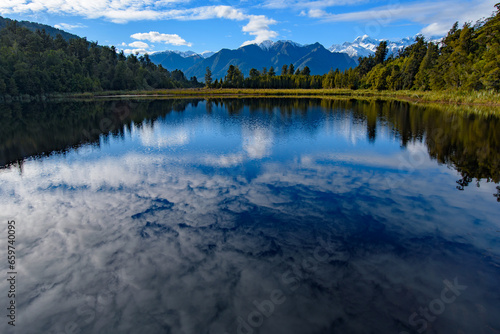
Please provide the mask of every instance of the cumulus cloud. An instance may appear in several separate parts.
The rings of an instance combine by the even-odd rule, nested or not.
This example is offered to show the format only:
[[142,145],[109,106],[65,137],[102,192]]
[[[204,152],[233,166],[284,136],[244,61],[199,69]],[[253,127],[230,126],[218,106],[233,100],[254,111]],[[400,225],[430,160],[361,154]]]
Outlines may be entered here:
[[145,48],[143,49],[149,48],[149,45],[146,43],[139,41],[134,41],[136,42],[129,43],[128,46],[136,48]]
[[125,54],[140,54],[151,53],[146,49],[141,48],[137,48],[129,49],[131,48],[122,49]]
[[269,26],[278,23],[274,20],[266,17],[262,15],[250,15],[248,24],[244,26],[242,30],[247,33],[256,37],[254,40],[243,42],[242,46],[250,44],[259,43],[263,42],[263,41],[275,38],[279,35],[277,32],[270,30]]
[[151,31],[147,33],[136,33],[130,36],[131,38],[139,40],[146,40],[155,43],[160,42],[166,44],[179,45],[192,46],[192,43],[187,42],[177,34],[168,34],[160,33],[155,31]]

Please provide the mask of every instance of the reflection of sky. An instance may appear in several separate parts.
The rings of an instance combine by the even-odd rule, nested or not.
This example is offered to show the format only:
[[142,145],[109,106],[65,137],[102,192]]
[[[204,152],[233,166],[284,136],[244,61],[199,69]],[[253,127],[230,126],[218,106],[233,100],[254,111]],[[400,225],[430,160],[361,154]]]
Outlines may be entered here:
[[[252,302],[268,299],[272,290],[281,288],[287,298],[254,333],[395,333],[407,329],[410,314],[440,296],[444,280],[456,278],[469,288],[431,324],[429,332],[449,332],[453,328],[471,334],[475,328],[500,328],[496,315],[500,311],[498,221],[499,207],[492,195],[495,185],[482,183],[480,188],[470,187],[462,192],[455,189],[458,173],[429,159],[424,144],[412,143],[404,151],[384,127],[379,128],[375,144],[366,140],[366,125],[316,112],[306,118],[282,119],[279,114],[265,115],[243,113],[228,117],[222,108],[208,116],[202,103],[181,113],[170,114],[153,125],[135,127],[122,138],[111,138],[98,149],[86,147],[62,156],[58,155],[24,163],[22,176],[14,168],[0,173],[0,211],[4,220],[14,217],[18,223],[19,311],[19,328],[22,333],[67,333],[73,328],[90,333],[157,333],[237,333],[238,317],[246,318],[255,308]],[[325,245],[331,260],[309,269],[302,266],[318,244]],[[291,269],[303,276],[296,291],[282,281],[281,275]],[[0,282],[0,294],[5,295],[6,281]],[[6,249],[3,237],[0,246]]]

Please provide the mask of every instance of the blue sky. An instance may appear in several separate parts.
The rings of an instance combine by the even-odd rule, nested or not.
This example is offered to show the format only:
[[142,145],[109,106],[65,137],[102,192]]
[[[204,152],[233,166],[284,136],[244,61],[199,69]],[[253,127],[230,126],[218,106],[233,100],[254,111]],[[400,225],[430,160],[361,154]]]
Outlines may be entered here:
[[434,1],[396,0],[387,1],[371,0],[265,0],[261,1],[247,0],[240,1],[226,0],[201,1],[195,0],[52,0],[2,0],[0,4],[0,15],[14,19],[34,21],[54,26],[105,45],[113,45],[128,52],[150,52],[168,50],[218,51],[222,48],[233,48],[269,39],[273,40],[288,39],[303,44],[319,42],[326,47],[352,40],[366,34],[374,38],[394,40],[421,33],[427,36],[440,36],[446,33],[454,22],[474,21],[491,15],[498,0],[475,0]]

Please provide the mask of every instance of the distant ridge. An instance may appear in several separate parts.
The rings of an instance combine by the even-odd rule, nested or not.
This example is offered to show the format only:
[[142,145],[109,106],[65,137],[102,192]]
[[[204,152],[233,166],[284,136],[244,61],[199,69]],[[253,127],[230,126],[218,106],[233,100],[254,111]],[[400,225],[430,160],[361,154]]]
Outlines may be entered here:
[[155,53],[150,56],[152,61],[170,70],[180,69],[189,77],[204,78],[207,66],[211,70],[213,78],[224,78],[230,65],[237,65],[244,75],[248,76],[251,69],[254,68],[260,71],[264,68],[274,67],[276,73],[279,74],[283,65],[293,64],[296,69],[302,69],[307,65],[310,69],[312,74],[325,74],[331,69],[344,70],[356,66],[356,62],[345,53],[330,52],[318,43],[303,45],[290,41],[266,41],[258,45],[254,44],[245,46],[235,49],[223,49],[207,58],[197,54],[185,57],[180,54],[171,51]]
[[48,25],[27,21],[21,21],[13,20],[0,16],[0,29],[4,28],[7,24],[11,22],[16,21],[18,26],[27,28],[32,31],[40,30],[44,30],[49,35],[55,38],[59,33],[66,40],[80,38],[79,36],[69,33],[65,31]]

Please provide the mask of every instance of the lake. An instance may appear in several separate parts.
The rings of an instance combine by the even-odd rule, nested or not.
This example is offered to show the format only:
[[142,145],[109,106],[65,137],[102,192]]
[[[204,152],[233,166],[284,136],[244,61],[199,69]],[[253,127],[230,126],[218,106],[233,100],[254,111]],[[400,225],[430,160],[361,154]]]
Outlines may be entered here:
[[[0,247],[7,251],[8,221],[15,221],[15,333],[359,333],[500,333],[500,119],[398,102],[313,99],[223,99],[119,100],[0,105],[0,216],[3,220]],[[10,281],[2,278],[0,286],[3,314],[0,333],[14,333],[8,322]],[[0,263],[3,277],[12,271],[5,255]]]

